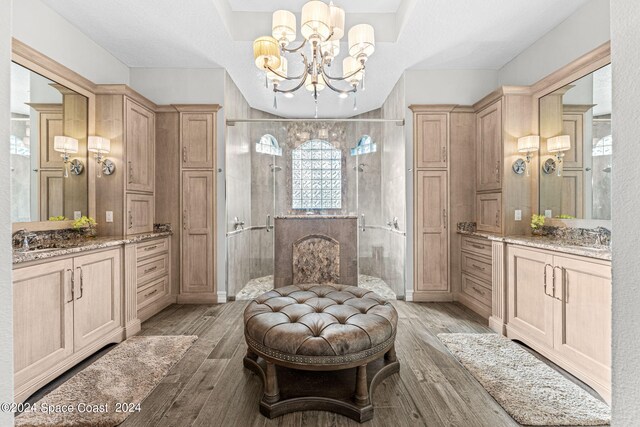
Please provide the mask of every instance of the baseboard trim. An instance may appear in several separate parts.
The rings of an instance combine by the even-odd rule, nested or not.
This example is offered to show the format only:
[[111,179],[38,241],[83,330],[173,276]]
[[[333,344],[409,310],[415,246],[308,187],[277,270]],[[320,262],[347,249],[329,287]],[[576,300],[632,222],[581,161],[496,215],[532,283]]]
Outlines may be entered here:
[[221,291],[217,292],[217,303],[219,304],[226,303],[227,301],[227,295],[226,291]]
[[413,290],[406,290],[405,293],[405,301],[408,302],[413,302],[413,297],[414,293]]
[[139,310],[137,314],[140,322],[144,322],[170,305],[176,303],[176,297],[173,295],[168,295],[161,298],[155,302]]
[[485,305],[471,297],[468,296],[463,293],[458,293],[456,298],[458,302],[481,316],[485,319],[489,319],[491,315],[491,307]]
[[213,292],[208,292],[204,293],[180,294],[177,297],[177,304],[215,304],[218,302],[218,298],[217,293]]
[[508,335],[507,334],[506,326],[503,322],[503,320],[493,316],[489,316],[489,328],[493,330],[495,332],[504,336]]
[[141,331],[141,324],[142,320],[138,318],[136,319],[135,319],[125,326],[125,337],[128,338],[137,334]]
[[417,302],[453,302],[453,293],[446,291],[437,291],[433,292],[429,291],[414,291],[412,297],[412,301]]

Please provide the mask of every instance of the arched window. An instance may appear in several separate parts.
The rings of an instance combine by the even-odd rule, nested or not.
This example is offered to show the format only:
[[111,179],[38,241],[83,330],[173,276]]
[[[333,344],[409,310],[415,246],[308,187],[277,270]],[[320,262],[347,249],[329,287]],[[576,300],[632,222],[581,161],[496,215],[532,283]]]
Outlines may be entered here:
[[316,139],[307,141],[292,151],[292,209],[341,209],[342,189],[341,150],[337,149],[327,141]]
[[265,154],[278,156],[282,156],[282,149],[279,145],[276,139],[273,135],[269,134],[264,134],[256,144],[256,152]]

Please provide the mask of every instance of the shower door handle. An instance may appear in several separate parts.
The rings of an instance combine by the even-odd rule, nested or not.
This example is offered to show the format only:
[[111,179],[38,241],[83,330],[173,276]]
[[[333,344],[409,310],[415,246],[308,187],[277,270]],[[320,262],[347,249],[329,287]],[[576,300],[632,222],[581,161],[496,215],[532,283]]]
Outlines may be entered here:
[[266,220],[266,232],[270,232],[271,226],[271,215],[267,215]]
[[366,228],[365,214],[361,214],[361,230],[364,232]]

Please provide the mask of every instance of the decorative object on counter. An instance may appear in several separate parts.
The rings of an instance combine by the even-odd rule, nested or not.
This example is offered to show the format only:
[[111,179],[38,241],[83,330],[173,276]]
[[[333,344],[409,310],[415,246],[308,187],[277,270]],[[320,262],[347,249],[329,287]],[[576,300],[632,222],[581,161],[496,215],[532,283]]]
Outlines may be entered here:
[[475,232],[477,229],[477,223],[475,222],[458,222],[457,225],[457,231],[460,232]]
[[85,237],[95,237],[97,233],[96,227],[97,223],[94,218],[86,216],[82,216],[76,220],[72,223],[72,227],[76,230],[85,229]]
[[[24,412],[15,418],[15,426],[31,426],[40,427],[57,425],[80,426],[116,426],[121,424],[149,394],[169,372],[172,367],[180,360],[197,339],[197,336],[134,336],[120,344],[40,400],[38,404],[46,404],[51,408],[66,405],[70,402],[80,402],[86,404],[88,409],[102,405],[108,405],[108,411],[93,410],[50,413],[39,411]],[[116,410],[121,404],[125,405],[120,412]]]
[[461,363],[513,418],[522,425],[608,425],[610,421],[610,408],[603,402],[597,399],[534,356],[517,344],[497,334],[444,333],[437,336]]
[[50,221],[54,221],[52,222],[59,221],[68,221],[68,218],[67,218],[63,215],[59,216],[53,216],[48,219]]
[[514,163],[512,167],[513,171],[517,174],[522,175],[526,170],[526,176],[530,176],[530,164],[533,157],[533,153],[537,152],[539,148],[539,143],[540,137],[536,135],[531,135],[527,136],[521,137],[518,140],[518,152],[526,154],[525,160],[521,159],[517,159]]
[[99,136],[88,136],[88,151],[95,153],[95,158],[98,165],[97,170],[97,177],[100,178],[104,172],[105,175],[111,175],[115,170],[115,164],[110,160],[103,156],[110,153],[110,140]]
[[535,235],[543,235],[543,229],[545,221],[545,216],[543,215],[533,214],[531,220],[531,225],[532,233]]
[[171,224],[161,224],[157,223],[159,224],[154,224],[154,233],[172,233],[172,228]]

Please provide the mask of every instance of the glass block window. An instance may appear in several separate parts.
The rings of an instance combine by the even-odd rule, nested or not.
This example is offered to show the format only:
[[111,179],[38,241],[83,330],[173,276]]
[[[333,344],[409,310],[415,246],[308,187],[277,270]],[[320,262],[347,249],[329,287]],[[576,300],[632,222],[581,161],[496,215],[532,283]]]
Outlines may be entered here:
[[341,209],[342,189],[341,151],[326,141],[317,139],[307,141],[292,151],[292,209]]
[[256,144],[256,152],[271,155],[278,156],[282,156],[282,149],[279,145],[276,139],[273,135],[269,134],[264,134]]
[[351,151],[351,156],[355,156],[367,154],[371,153],[375,153],[377,150],[377,144],[373,142],[372,138],[368,135],[363,135],[359,140],[355,148],[351,148],[350,153]]

